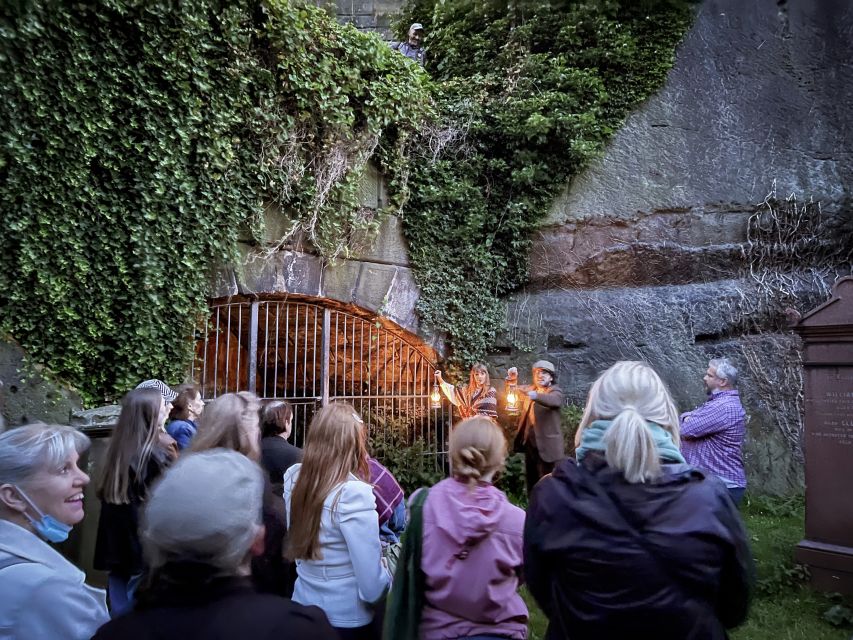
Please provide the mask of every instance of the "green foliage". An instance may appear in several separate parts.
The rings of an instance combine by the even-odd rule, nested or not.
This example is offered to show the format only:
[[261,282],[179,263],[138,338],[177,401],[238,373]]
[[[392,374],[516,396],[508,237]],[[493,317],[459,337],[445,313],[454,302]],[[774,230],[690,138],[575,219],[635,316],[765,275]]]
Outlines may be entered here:
[[565,185],[594,159],[630,112],[660,86],[672,64],[675,49],[693,17],[688,1],[668,2],[536,0],[457,0],[412,0],[396,25],[401,38],[410,22],[419,21],[426,26],[429,70],[437,81],[435,92],[441,123],[425,131],[408,173],[410,200],[406,208],[405,229],[420,290],[419,312],[428,326],[447,333],[457,362],[466,365],[483,357],[505,317],[500,298],[526,282],[531,233]]
[[79,388],[90,402],[113,397],[145,377],[182,378],[191,355],[193,330],[204,309],[211,268],[235,258],[235,241],[244,227],[260,233],[264,208],[273,204],[328,257],[342,252],[352,235],[375,228],[378,220],[356,207],[360,174],[372,153],[391,171],[403,174],[405,145],[430,106],[424,74],[374,37],[340,25],[320,10],[277,0],[142,2],[135,0],[91,0],[72,3],[18,2],[0,7],[0,223],[0,329],[15,337],[34,359]]
[[423,487],[430,487],[446,477],[446,472],[442,465],[434,444],[429,444],[420,438],[412,439],[410,430],[404,423],[394,428],[387,428],[381,431],[371,431],[369,442],[370,453],[386,466],[404,490],[407,496],[417,489]]

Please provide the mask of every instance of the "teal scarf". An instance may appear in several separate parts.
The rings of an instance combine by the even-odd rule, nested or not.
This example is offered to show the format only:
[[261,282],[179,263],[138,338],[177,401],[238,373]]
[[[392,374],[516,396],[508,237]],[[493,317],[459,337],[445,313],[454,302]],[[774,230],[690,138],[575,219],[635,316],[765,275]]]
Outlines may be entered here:
[[[580,446],[576,450],[576,460],[581,461],[586,454],[591,451],[605,452],[604,436],[613,421],[607,420],[596,420],[584,429],[582,433]],[[652,434],[661,460],[666,463],[686,463],[685,459],[673,442],[670,434],[660,426],[651,422],[647,422],[646,426]]]

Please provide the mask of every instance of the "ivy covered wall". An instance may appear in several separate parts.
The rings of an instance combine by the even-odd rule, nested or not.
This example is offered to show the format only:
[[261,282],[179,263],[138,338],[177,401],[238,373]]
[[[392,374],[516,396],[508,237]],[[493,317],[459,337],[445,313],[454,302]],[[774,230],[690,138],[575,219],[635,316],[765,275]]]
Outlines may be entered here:
[[[693,12],[684,0],[638,3],[627,0],[413,1],[398,24],[425,23],[430,53],[426,74],[375,37],[338,24],[323,10],[280,0],[188,1],[90,0],[72,4],[28,1],[5,4],[0,10],[0,250],[0,329],[26,348],[32,360],[78,388],[89,403],[113,398],[144,377],[182,378],[191,353],[193,329],[204,308],[212,271],[236,259],[235,241],[246,228],[260,238],[265,211],[276,205],[283,242],[296,235],[306,239],[325,260],[347,255],[352,239],[376,228],[388,211],[401,212],[421,296],[417,308],[427,328],[447,336],[454,361],[462,365],[485,355],[504,316],[501,297],[525,282],[530,233],[568,181],[597,155],[628,113],[661,85]],[[386,174],[389,196],[387,211],[366,210],[358,201],[359,181],[369,158]]]
[[285,213],[287,227],[306,235],[325,257],[345,251],[348,234],[379,224],[376,215],[357,206],[360,175],[370,155],[389,168],[404,162],[404,146],[430,102],[424,89],[425,77],[375,37],[338,24],[320,9],[283,2],[190,0],[178,3],[105,0],[72,3],[20,2],[0,7],[0,298],[0,326],[29,352],[31,359],[78,387],[90,403],[115,396],[145,377],[182,378],[191,352],[193,328],[204,307],[211,268],[234,258],[237,233],[248,225],[258,234],[264,205],[273,202]]
[[527,282],[531,233],[569,181],[598,156],[629,113],[661,86],[673,63],[676,47],[691,23],[694,4],[678,0],[647,2],[628,0],[581,2],[566,0],[411,0],[397,24],[400,37],[411,22],[423,22],[427,35],[427,68],[438,83],[434,94],[442,120],[439,126],[425,134],[420,158],[412,163],[405,222],[412,263],[422,292],[418,309],[426,325],[447,333],[454,362],[464,366],[485,356],[505,318],[504,296]]

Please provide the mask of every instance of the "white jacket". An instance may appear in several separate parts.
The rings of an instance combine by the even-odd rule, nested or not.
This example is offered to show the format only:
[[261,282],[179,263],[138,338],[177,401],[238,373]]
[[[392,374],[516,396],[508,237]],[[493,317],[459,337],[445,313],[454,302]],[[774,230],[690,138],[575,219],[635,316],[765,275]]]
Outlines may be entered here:
[[88,640],[98,628],[109,620],[105,591],[85,584],[85,574],[68,561],[58,552],[31,532],[6,520],[0,519],[0,640],[39,640],[43,639]]
[[[373,618],[373,610],[369,605],[379,600],[390,584],[391,578],[381,559],[378,519],[372,487],[351,474],[348,480],[336,486],[325,499],[319,535],[323,559],[314,561],[297,560],[297,578],[292,600],[301,604],[318,606],[323,609],[332,625],[341,628],[353,628],[369,624]],[[286,471],[283,477],[288,524],[299,515],[291,512],[292,493],[302,465],[297,463]]]

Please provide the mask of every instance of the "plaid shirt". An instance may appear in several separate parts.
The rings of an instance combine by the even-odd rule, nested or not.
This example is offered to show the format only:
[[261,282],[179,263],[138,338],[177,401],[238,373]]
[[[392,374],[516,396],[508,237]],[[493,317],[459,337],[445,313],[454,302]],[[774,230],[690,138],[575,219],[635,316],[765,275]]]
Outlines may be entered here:
[[403,490],[389,471],[374,458],[368,457],[371,483],[376,503],[376,510],[378,514],[380,527],[390,519],[396,507],[404,498]]
[[716,475],[730,488],[746,486],[746,478],[743,465],[742,448],[745,436],[746,415],[740,401],[738,390],[725,390],[713,393],[707,402],[692,411],[681,414],[681,427],[682,453],[691,465],[707,470]]

